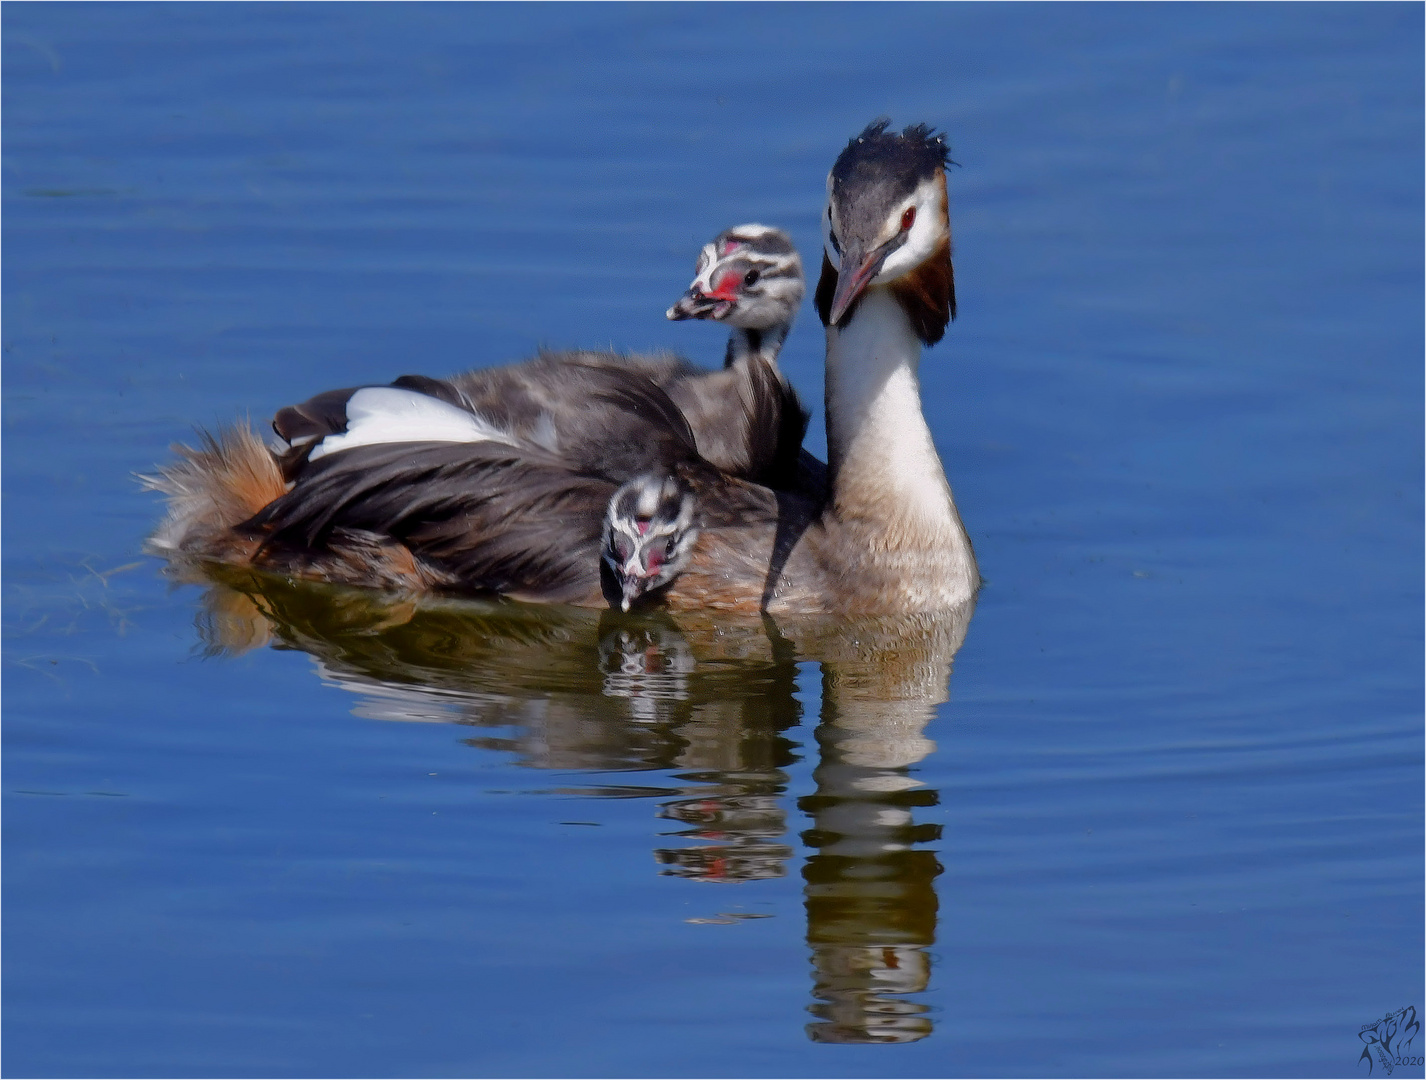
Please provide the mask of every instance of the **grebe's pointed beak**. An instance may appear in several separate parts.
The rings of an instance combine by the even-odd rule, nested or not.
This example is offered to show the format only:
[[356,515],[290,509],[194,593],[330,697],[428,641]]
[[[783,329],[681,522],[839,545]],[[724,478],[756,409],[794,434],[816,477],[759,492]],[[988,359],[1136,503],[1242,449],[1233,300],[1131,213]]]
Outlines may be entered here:
[[841,265],[829,315],[829,325],[840,326],[846,313],[860,297],[879,270],[892,249],[889,244],[884,244],[867,253],[863,252],[859,244],[845,241],[840,260]]
[[672,306],[666,311],[666,317],[672,321],[710,318],[721,305],[726,307],[726,301],[706,295],[698,287],[692,287]]
[[624,612],[628,612],[633,602],[641,596],[645,590],[645,583],[642,578],[635,576],[625,577],[622,583],[622,598],[621,607]]

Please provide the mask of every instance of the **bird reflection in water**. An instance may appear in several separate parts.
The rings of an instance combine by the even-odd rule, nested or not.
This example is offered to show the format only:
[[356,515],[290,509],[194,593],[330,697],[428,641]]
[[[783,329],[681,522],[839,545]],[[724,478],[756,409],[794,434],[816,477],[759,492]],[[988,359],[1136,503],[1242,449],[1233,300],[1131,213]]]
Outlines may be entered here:
[[931,969],[926,949],[934,943],[938,902],[932,885],[942,868],[933,852],[913,845],[940,838],[940,825],[915,823],[914,809],[936,805],[939,796],[909,775],[908,769],[936,748],[922,733],[933,714],[934,703],[923,698],[880,699],[866,683],[841,681],[824,665],[822,722],[815,732],[821,757],[813,775],[817,790],[797,803],[814,823],[801,837],[814,852],[803,867],[809,943],[815,969],[812,1013],[819,1019],[806,1028],[811,1039],[824,1042],[910,1042],[932,1033],[926,1006],[906,997],[927,989]]
[[584,795],[659,797],[658,816],[675,827],[664,836],[686,843],[654,850],[661,873],[716,884],[784,877],[792,857],[785,794],[798,747],[784,734],[802,721],[795,681],[798,661],[819,661],[822,673],[822,711],[817,732],[816,790],[796,802],[812,824],[800,837],[812,852],[802,869],[813,982],[809,1038],[831,1043],[897,1043],[925,1038],[933,1030],[927,1007],[913,997],[928,987],[938,911],[934,883],[942,868],[933,851],[917,846],[939,838],[939,825],[915,822],[916,810],[936,805],[939,797],[910,773],[936,747],[923,732],[948,694],[951,659],[963,639],[972,608],[941,618],[850,623],[773,624],[772,620],[734,622],[465,601],[399,600],[368,593],[215,569],[197,623],[209,653],[239,653],[262,645],[309,652],[324,679],[358,694],[357,715],[388,720],[452,722],[482,729],[468,744],[511,753],[519,765],[532,769],[671,773],[676,785],[610,785],[559,790]]
[[[793,851],[789,845],[772,842],[787,832],[785,811],[780,800],[788,779],[781,766],[791,761],[791,743],[752,737],[760,727],[765,733],[773,729],[736,701],[696,701],[677,730],[684,743],[671,766],[694,771],[681,773],[677,779],[694,784],[684,797],[661,803],[657,815],[692,827],[667,835],[709,843],[654,850],[663,874],[713,882],[732,882],[782,877]],[[660,702],[690,701],[690,678],[699,667],[689,640],[674,627],[645,623],[613,626],[600,638],[600,667],[604,674],[603,694],[629,700],[632,720],[647,723],[660,721]],[[795,708],[786,712],[787,727],[797,722],[801,711]]]
[[674,631],[653,632],[643,629],[617,628],[600,640],[600,670],[604,673],[603,692],[607,697],[624,698],[630,700],[632,719],[653,722],[658,720],[658,701],[683,701],[688,699],[688,678],[696,668],[696,661],[686,641]]

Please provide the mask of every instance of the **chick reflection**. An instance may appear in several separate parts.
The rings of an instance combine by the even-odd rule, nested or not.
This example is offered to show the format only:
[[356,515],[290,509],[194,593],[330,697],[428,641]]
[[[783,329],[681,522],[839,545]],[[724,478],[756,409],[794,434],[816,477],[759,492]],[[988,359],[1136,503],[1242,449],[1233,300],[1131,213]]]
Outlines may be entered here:
[[662,872],[715,883],[783,877],[793,848],[773,841],[788,831],[782,803],[793,746],[780,733],[800,723],[800,706],[794,695],[796,668],[792,648],[764,623],[680,626],[665,618],[491,603],[398,600],[364,592],[266,578],[232,573],[208,590],[197,625],[210,653],[237,653],[263,644],[304,650],[313,656],[324,679],[359,694],[355,714],[372,719],[453,722],[487,730],[465,741],[472,746],[509,753],[525,768],[595,772],[662,770],[675,772],[676,787],[607,786],[565,790],[583,795],[677,795],[660,806],[659,816],[691,827],[670,834],[688,845],[661,847],[653,852]]
[[693,828],[672,835],[706,842],[699,846],[657,849],[656,857],[665,867],[664,874],[720,883],[766,879],[786,876],[786,861],[794,854],[791,847],[773,841],[787,832],[786,818],[779,797],[787,776],[780,771],[769,771],[761,786],[750,776],[739,778],[747,788],[766,787],[764,794],[749,789],[744,793],[708,793],[697,798],[673,800],[660,806],[659,816],[691,824]]
[[[688,846],[656,848],[655,855],[665,874],[703,881],[727,883],[785,876],[792,847],[771,842],[788,831],[781,799],[788,777],[780,767],[791,759],[787,742],[758,736],[769,731],[738,697],[698,702],[677,732],[686,744],[673,756],[676,767],[695,770],[678,778],[696,783],[683,797],[660,804],[658,816],[693,827],[669,835],[701,843]],[[600,642],[605,695],[630,699],[633,720],[656,721],[661,703],[690,700],[690,679],[699,666],[687,637],[670,627],[644,624],[612,627]],[[791,695],[791,670],[785,670],[775,689]],[[788,723],[796,723],[795,708],[788,716]]]
[[791,857],[784,799],[794,747],[782,734],[801,720],[795,685],[796,660],[820,660],[823,682],[815,792],[797,802],[812,821],[802,839],[813,852],[803,869],[807,932],[813,967],[811,1039],[839,1043],[896,1043],[925,1038],[933,1028],[925,1006],[912,997],[928,988],[937,914],[934,881],[942,870],[933,852],[915,845],[938,838],[938,826],[916,823],[913,814],[938,798],[910,773],[934,748],[924,729],[948,694],[950,663],[964,635],[971,608],[936,620],[775,626],[769,621],[738,624],[496,604],[399,601],[358,592],[241,575],[210,587],[198,625],[209,652],[240,652],[263,644],[311,653],[323,677],[360,695],[359,715],[392,720],[453,722],[484,730],[467,743],[510,753],[525,768],[592,771],[670,771],[678,786],[610,786],[563,790],[587,795],[656,795],[673,844],[654,850],[661,873],[709,883],[732,883],[784,877]]
[[604,672],[603,693],[609,697],[629,699],[634,720],[653,722],[659,718],[659,702],[686,701],[689,696],[689,675],[696,669],[696,661],[686,641],[670,629],[617,627],[602,638],[600,644],[600,669]]

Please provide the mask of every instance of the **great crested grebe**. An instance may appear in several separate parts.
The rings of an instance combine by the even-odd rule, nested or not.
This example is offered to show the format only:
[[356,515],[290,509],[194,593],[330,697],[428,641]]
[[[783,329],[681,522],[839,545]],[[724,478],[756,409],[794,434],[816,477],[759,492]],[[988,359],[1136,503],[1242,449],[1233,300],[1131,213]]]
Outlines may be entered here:
[[[943,138],[921,124],[894,134],[879,120],[848,144],[828,176],[828,201],[823,215],[824,259],[815,301],[827,335],[826,409],[828,428],[830,490],[825,500],[810,486],[762,502],[753,514],[720,525],[706,520],[697,545],[664,580],[663,600],[671,607],[798,613],[895,614],[952,610],[973,597],[980,583],[975,559],[921,409],[917,372],[922,347],[936,344],[956,314],[945,169],[949,154]],[[697,504],[706,513],[716,507],[720,492],[708,492]]]
[[[922,413],[916,373],[922,344],[935,344],[954,312],[944,141],[923,125],[890,134],[880,120],[847,145],[829,176],[825,251],[816,304],[827,331],[827,406],[831,487],[824,498],[814,482],[778,492],[711,463],[673,397],[683,373],[670,361],[667,378],[590,353],[540,359],[589,384],[534,412],[494,389],[497,408],[472,410],[465,383],[409,378],[394,386],[324,394],[296,411],[318,425],[283,472],[270,452],[260,461],[241,432],[192,452],[153,483],[170,495],[170,518],[154,537],[155,548],[192,558],[256,564],[296,575],[367,585],[498,593],[519,599],[597,605],[616,598],[595,580],[602,554],[618,555],[619,528],[605,526],[619,485],[637,483],[625,496],[635,513],[653,504],[661,524],[679,521],[688,494],[696,507],[697,535],[673,561],[635,569],[670,607],[799,613],[897,614],[946,610],[970,599],[979,583],[974,558]],[[784,386],[761,356],[740,364],[732,365]],[[750,424],[751,437],[767,441],[780,420]],[[200,511],[205,506],[256,511],[245,519]],[[667,476],[676,481],[668,499],[661,498]],[[305,436],[278,428],[294,444]],[[572,416],[561,431],[560,409]],[[331,430],[340,403],[341,427]]]
[[935,345],[956,313],[945,170],[949,153],[943,137],[920,124],[895,134],[879,119],[849,143],[830,171],[824,221],[824,258],[815,300],[827,337],[826,404],[831,492],[824,503],[780,495],[776,524],[761,520],[703,529],[691,559],[663,594],[671,607],[878,615],[947,611],[973,598],[980,581],[974,555],[922,412],[917,374],[922,346]]

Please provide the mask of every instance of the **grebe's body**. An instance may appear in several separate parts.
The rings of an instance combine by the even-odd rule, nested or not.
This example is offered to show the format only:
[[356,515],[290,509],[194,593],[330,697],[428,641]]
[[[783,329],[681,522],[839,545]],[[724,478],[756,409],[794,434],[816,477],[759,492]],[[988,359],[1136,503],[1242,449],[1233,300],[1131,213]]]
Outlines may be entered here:
[[[531,367],[326,395],[279,415],[277,429],[293,446],[282,470],[270,455],[265,485],[249,491],[250,518],[185,527],[186,498],[221,476],[264,473],[236,443],[190,453],[157,483],[171,495],[170,520],[155,538],[156,546],[198,558],[248,562],[299,575],[385,587],[495,593],[535,601],[604,605],[622,596],[597,574],[620,562],[619,540],[650,532],[639,507],[652,507],[679,558],[652,568],[643,555],[630,563],[635,595],[650,587],[670,607],[754,612],[889,615],[945,611],[971,599],[979,583],[974,558],[921,409],[917,376],[921,347],[938,341],[954,311],[943,141],[923,126],[888,134],[882,121],[848,144],[829,176],[825,250],[817,300],[827,336],[827,410],[830,467],[824,475],[796,447],[806,415],[787,425],[789,390],[763,356],[731,346],[726,372],[697,376],[669,361],[603,363],[588,355],[535,361],[577,373],[590,384],[551,403]],[[747,427],[726,453],[716,448],[719,427],[728,425],[730,399],[770,409],[742,408]],[[705,318],[718,290],[694,283],[682,314]],[[701,395],[726,404],[700,411],[694,380],[721,378],[724,389]],[[399,419],[406,407],[441,415]],[[616,526],[632,512],[634,533]],[[520,407],[522,392],[542,407]],[[439,443],[417,437],[435,429]]]
[[[196,450],[180,448],[182,457],[151,482],[170,496],[170,516],[151,539],[151,549],[170,558],[251,565],[295,577],[391,589],[503,595],[528,601],[596,606],[637,597],[676,574],[701,524],[719,527],[775,514],[776,498],[769,489],[724,474],[699,457],[684,418],[658,387],[632,373],[570,363],[565,378],[580,387],[589,406],[580,431],[585,440],[562,450],[527,441],[437,397],[435,379],[418,391],[405,386],[363,388],[348,394],[345,431],[304,445],[291,482],[284,478],[282,462],[247,429],[232,429]],[[623,510],[636,514],[629,524],[635,534],[675,542],[651,563],[645,551],[626,553],[632,582],[619,578],[620,562],[607,560]],[[681,496],[670,521],[678,536],[664,532],[661,500],[645,515],[637,493],[654,476],[670,482],[698,508],[696,523],[684,514]]]
[[542,354],[534,360],[440,379],[405,375],[391,384],[330,391],[278,412],[272,426],[283,443],[269,452],[248,430],[232,430],[187,449],[149,483],[169,496],[169,517],[150,539],[150,549],[172,559],[251,564],[295,576],[384,588],[494,593],[532,601],[583,604],[630,603],[676,576],[691,553],[701,523],[755,519],[776,501],[743,478],[778,487],[823,484],[824,477],[799,449],[808,416],[775,364],[804,292],[801,262],[785,234],[759,224],[728,229],[702,250],[696,279],[668,317],[724,320],[732,327],[724,370],[709,372],[671,354],[629,355],[581,351]]

